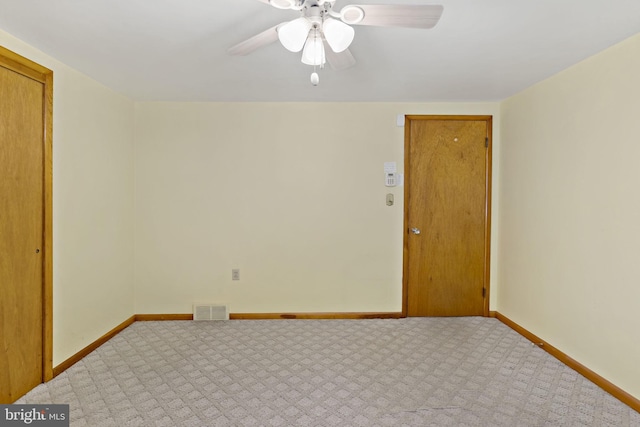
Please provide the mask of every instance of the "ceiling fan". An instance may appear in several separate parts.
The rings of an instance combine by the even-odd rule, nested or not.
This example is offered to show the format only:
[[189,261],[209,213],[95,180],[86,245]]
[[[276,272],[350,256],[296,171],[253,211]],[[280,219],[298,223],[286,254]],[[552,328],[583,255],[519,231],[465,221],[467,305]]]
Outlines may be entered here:
[[311,82],[315,87],[319,82],[319,77],[316,71],[317,67],[323,68],[327,61],[335,69],[339,70],[354,66],[355,60],[348,48],[356,35],[352,25],[363,25],[388,27],[433,28],[439,20],[443,11],[443,6],[439,5],[346,5],[340,11],[334,10],[335,0],[257,0],[279,9],[288,9],[298,11],[302,14],[299,18],[276,25],[228,49],[230,55],[246,55],[259,48],[279,40],[286,49],[292,52],[302,52],[302,63],[314,66],[314,71],[311,75]]

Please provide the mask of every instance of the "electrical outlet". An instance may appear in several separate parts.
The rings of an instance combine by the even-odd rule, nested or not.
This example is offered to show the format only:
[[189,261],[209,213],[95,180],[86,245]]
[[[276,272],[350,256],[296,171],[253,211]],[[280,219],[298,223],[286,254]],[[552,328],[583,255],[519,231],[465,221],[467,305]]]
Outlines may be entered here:
[[238,269],[232,269],[232,280],[237,281],[241,280],[240,279],[240,270]]

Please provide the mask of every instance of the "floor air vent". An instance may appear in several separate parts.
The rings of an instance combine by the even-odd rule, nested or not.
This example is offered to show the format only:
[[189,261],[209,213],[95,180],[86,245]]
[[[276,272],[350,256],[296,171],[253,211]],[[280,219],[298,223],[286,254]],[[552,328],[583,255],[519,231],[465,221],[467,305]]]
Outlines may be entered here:
[[193,306],[193,319],[196,321],[223,320],[229,320],[229,316],[228,309],[226,305],[213,305],[197,304]]

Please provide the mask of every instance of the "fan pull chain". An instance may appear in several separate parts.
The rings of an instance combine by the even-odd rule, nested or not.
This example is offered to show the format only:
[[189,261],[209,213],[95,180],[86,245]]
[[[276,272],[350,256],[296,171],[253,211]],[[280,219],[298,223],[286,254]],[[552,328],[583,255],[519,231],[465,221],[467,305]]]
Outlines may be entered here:
[[[311,84],[316,87],[319,83],[319,76],[317,72],[316,73],[317,66],[314,60],[313,70],[314,68],[314,70],[310,77]],[[318,30],[314,31],[314,44],[313,48],[314,50],[313,54],[315,59],[317,56],[317,31]]]

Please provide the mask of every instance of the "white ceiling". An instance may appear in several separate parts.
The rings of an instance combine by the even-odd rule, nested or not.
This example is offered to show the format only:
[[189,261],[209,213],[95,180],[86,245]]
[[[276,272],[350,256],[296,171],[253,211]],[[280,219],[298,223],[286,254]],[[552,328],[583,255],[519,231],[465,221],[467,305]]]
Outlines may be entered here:
[[355,67],[338,72],[328,67],[320,72],[320,86],[312,87],[308,80],[313,68],[300,63],[300,54],[289,53],[277,42],[245,57],[231,57],[226,52],[227,48],[277,23],[297,17],[297,12],[276,9],[256,0],[0,0],[0,28],[100,82],[136,100],[195,101],[490,101],[503,99],[640,31],[640,0],[449,0],[417,1],[337,0],[336,10],[348,4],[443,4],[444,10],[441,22],[432,30],[393,28],[357,27],[351,50],[358,62]]

